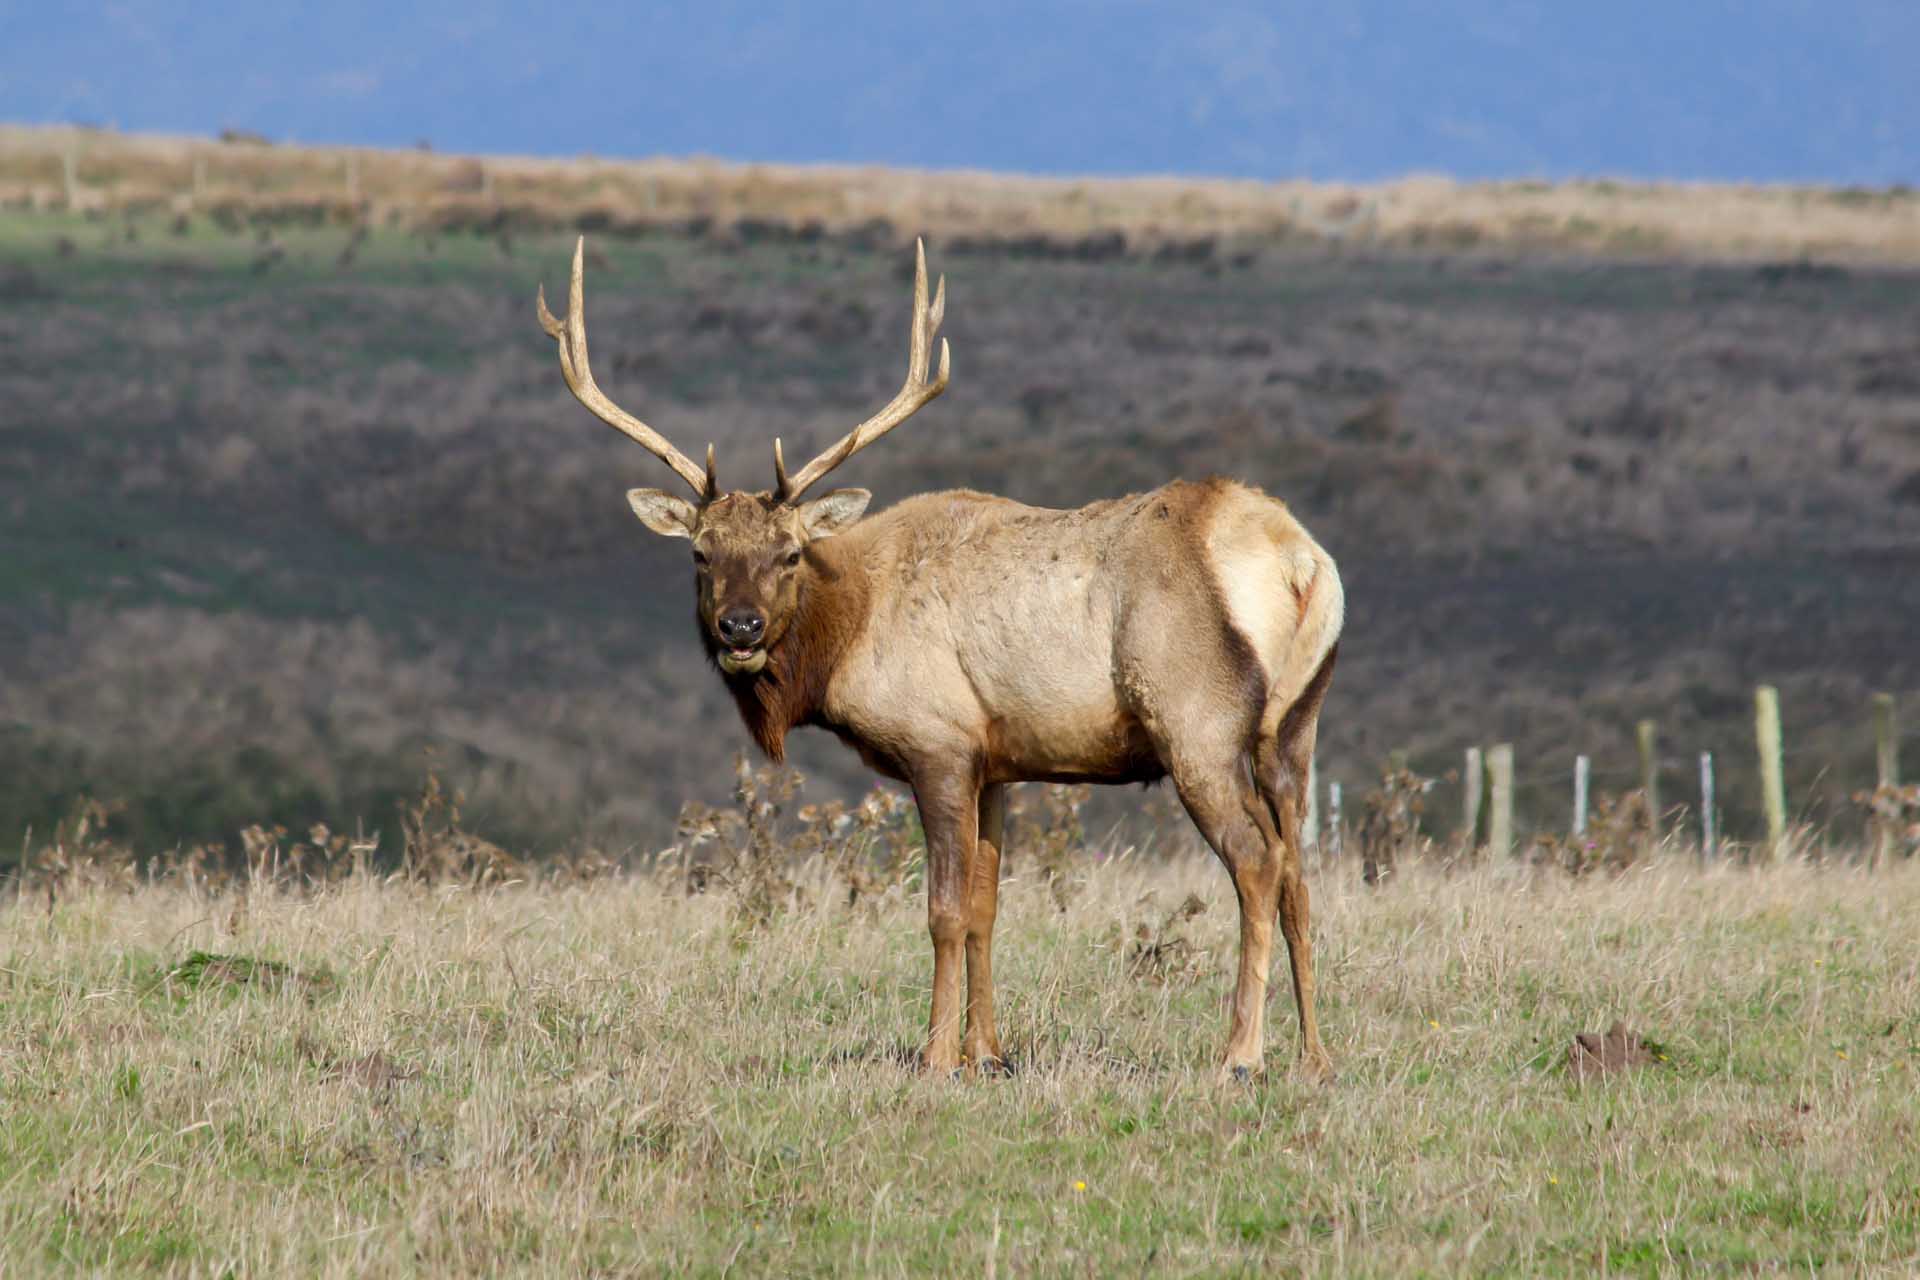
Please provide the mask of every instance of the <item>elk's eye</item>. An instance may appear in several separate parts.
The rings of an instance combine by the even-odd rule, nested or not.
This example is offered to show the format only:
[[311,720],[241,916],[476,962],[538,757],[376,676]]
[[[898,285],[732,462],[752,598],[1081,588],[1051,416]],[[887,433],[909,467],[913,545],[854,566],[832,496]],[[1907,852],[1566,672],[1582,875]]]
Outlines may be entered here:
[[785,561],[788,568],[796,567],[800,562],[802,557],[802,553],[799,549],[795,549],[788,554]]

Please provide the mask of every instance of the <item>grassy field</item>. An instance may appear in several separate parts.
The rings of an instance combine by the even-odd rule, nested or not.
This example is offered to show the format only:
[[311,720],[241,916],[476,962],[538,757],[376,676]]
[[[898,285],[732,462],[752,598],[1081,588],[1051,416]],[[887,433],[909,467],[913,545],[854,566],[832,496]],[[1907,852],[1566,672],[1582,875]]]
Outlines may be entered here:
[[[1313,870],[1323,1024],[1340,1073],[1324,1088],[1288,1078],[1293,1019],[1277,1000],[1266,1075],[1226,1089],[1210,1078],[1223,1027],[1233,901],[1217,866],[1126,857],[1082,861],[1050,886],[1023,860],[1004,891],[996,969],[1015,1078],[923,1081],[912,1073],[930,976],[922,900],[911,875],[849,907],[845,884],[821,864],[798,873],[801,895],[755,926],[727,891],[691,895],[670,875],[472,888],[356,877],[317,891],[197,891],[185,883],[36,887],[0,911],[0,1273],[309,1274],[1288,1274],[1913,1273],[1920,1265],[1920,977],[1913,943],[1920,861],[1874,876],[1832,867],[1700,871],[1677,855],[1590,880],[1483,867],[1449,877],[1418,867],[1368,891],[1350,863]],[[1620,1018],[1649,1040],[1655,1061],[1601,1081],[1576,1081],[1565,1066],[1570,1039]]]
[[[1531,1274],[1920,1270],[1920,858],[1871,875],[1833,854],[1862,820],[1847,794],[1873,777],[1866,694],[1919,689],[1920,201],[1912,192],[1407,182],[1373,188],[1064,179],[368,153],[0,127],[0,1006],[0,1274],[1075,1273]],[[1289,1079],[1290,1002],[1275,1001],[1267,1074],[1228,1090],[1214,1084],[1234,930],[1227,882],[1147,794],[1153,855],[1088,855],[1081,814],[1040,791],[1016,824],[996,962],[1013,1079],[921,1080],[913,1073],[931,971],[910,815],[807,805],[768,844],[793,860],[621,873],[668,840],[751,843],[768,776],[727,766],[743,736],[690,631],[684,554],[637,531],[619,492],[661,474],[569,402],[530,310],[535,282],[561,283],[574,229],[586,228],[600,381],[692,452],[714,439],[727,484],[765,484],[771,435],[802,456],[881,402],[897,383],[909,238],[925,230],[953,294],[954,388],[917,428],[847,470],[885,501],[954,484],[1060,506],[1217,471],[1286,497],[1343,565],[1350,620],[1322,734],[1321,778],[1346,781],[1353,818],[1389,751],[1439,777],[1470,742],[1519,744],[1523,835],[1562,829],[1573,752],[1593,753],[1597,791],[1634,786],[1633,723],[1660,718],[1662,795],[1689,800],[1697,750],[1717,752],[1728,835],[1753,836],[1752,684],[1783,688],[1791,813],[1821,865],[1702,870],[1676,852],[1611,875],[1412,863],[1369,890],[1351,860],[1312,872],[1330,1086]],[[1569,1074],[1569,1044],[1620,1019],[1650,1041],[1653,1061],[1598,1082]],[[347,839],[287,840],[319,820],[389,830],[374,870],[338,875]],[[863,771],[815,734],[795,750],[826,796],[851,796]],[[467,792],[467,825],[528,854],[524,866],[466,831],[441,791],[408,807],[424,763]],[[893,851],[855,870],[825,833],[845,818]],[[1443,848],[1457,792],[1426,797]],[[267,874],[227,879],[242,853]]]

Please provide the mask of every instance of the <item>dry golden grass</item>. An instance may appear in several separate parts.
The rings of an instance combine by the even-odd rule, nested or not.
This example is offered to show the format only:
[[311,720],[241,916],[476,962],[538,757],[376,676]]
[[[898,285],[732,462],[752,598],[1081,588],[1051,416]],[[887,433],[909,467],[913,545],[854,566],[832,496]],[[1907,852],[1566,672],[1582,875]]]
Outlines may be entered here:
[[[907,1066],[925,1009],[928,963],[921,895],[900,885],[851,907],[824,865],[798,870],[807,899],[750,928],[725,892],[689,896],[668,877],[472,889],[357,877],[316,892],[203,893],[178,884],[31,894],[0,912],[0,1274],[95,1271],[214,1275],[809,1273],[1217,1274],[1277,1266],[1301,1274],[1658,1274],[1707,1269],[1909,1274],[1920,1265],[1920,1141],[1912,1103],[1920,1067],[1920,862],[1874,876],[1838,869],[1700,870],[1678,857],[1578,882],[1486,867],[1448,878],[1415,866],[1368,891],[1350,862],[1313,873],[1324,1024],[1341,1073],[1327,1088],[1288,1079],[1292,1024],[1279,1000],[1267,1076],[1227,1091],[1212,1082],[1233,929],[1224,876],[1205,862],[1080,861],[1067,894],[1025,864],[1004,892],[998,969],[1015,1079],[919,1080]],[[1570,1038],[1620,1018],[1655,1044],[1655,1064],[1599,1083],[1575,1084],[1563,1068]]]
[[846,167],[733,164],[704,159],[548,159],[226,143],[194,138],[0,126],[0,204],[40,208],[166,208],[326,220],[454,226],[502,225],[639,231],[694,222],[720,230],[849,232],[1015,241],[1030,237],[1096,251],[1118,233],[1136,253],[1195,239],[1328,240],[1449,249],[1493,247],[1740,257],[1817,257],[1890,262],[1920,261],[1920,198],[1909,190],[1611,181],[1462,183],[1431,175],[1371,184],[1169,178],[1090,179]]

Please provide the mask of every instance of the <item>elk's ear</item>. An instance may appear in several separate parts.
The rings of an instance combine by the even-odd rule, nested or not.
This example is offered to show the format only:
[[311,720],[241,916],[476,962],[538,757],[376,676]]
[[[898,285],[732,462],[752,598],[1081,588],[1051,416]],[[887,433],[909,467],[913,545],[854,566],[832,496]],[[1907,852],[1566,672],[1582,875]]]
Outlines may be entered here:
[[871,492],[863,489],[849,488],[834,491],[802,504],[799,511],[802,526],[809,539],[818,539],[832,536],[861,517],[871,500]]
[[628,491],[627,497],[636,515],[648,529],[663,536],[684,538],[691,537],[697,516],[697,510],[692,503],[662,490],[641,488]]

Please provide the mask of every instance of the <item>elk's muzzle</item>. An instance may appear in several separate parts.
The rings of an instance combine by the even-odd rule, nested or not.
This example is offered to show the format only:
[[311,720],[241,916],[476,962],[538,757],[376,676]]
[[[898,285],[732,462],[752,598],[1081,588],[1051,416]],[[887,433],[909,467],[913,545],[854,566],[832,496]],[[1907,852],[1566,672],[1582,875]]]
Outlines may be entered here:
[[767,621],[764,614],[753,608],[736,606],[723,612],[715,621],[715,629],[722,648],[718,658],[719,665],[728,673],[756,673],[766,665],[767,653],[761,646],[766,632]]

